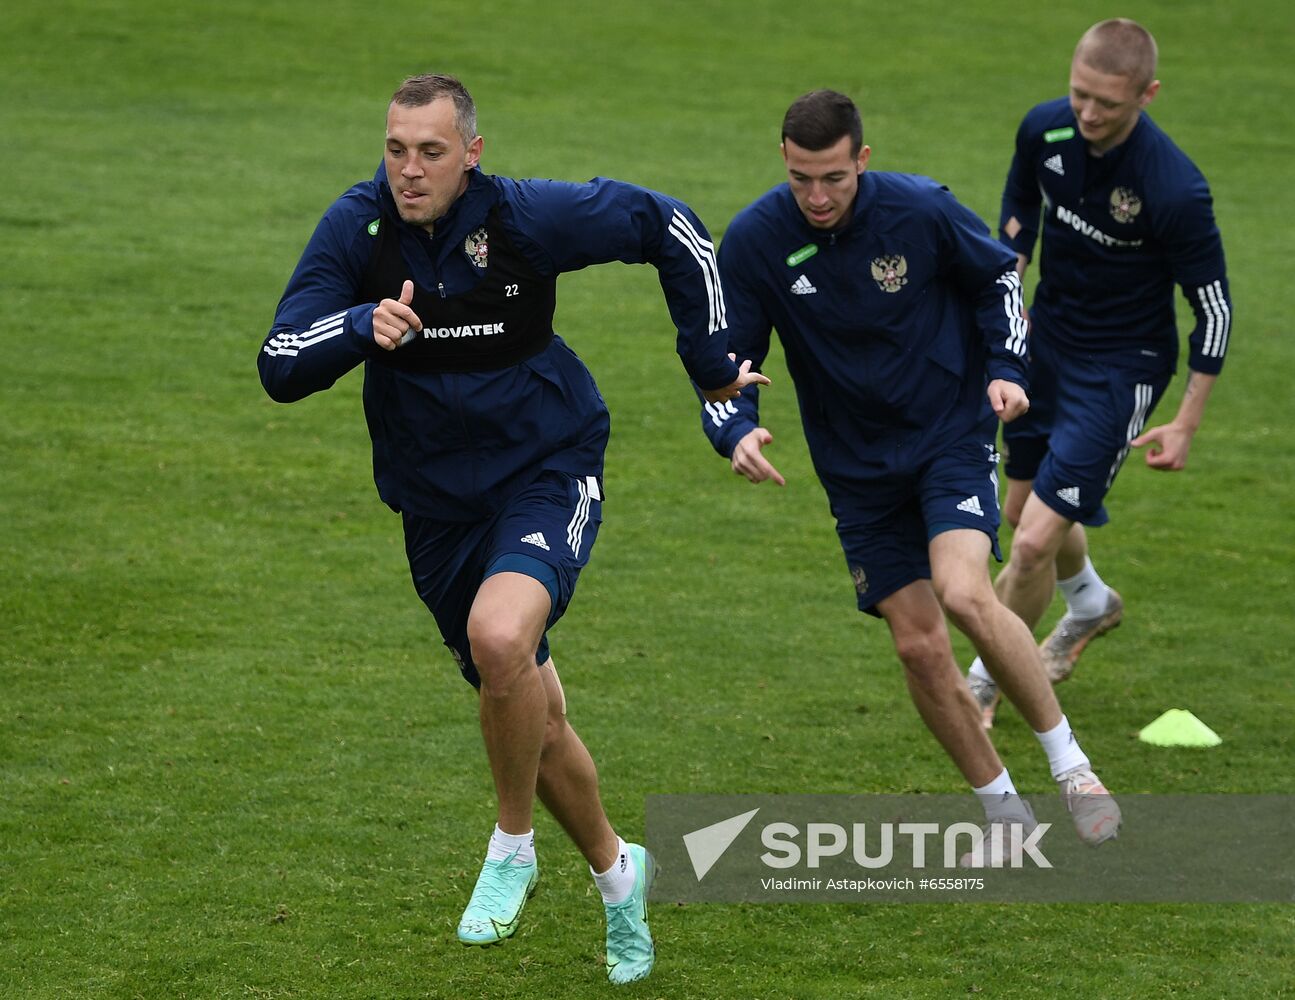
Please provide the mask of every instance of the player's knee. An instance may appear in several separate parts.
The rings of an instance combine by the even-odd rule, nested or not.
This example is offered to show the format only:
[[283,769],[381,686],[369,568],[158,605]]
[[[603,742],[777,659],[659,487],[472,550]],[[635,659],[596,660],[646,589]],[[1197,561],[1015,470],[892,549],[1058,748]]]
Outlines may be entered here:
[[568,729],[566,717],[550,709],[547,716],[541,751],[542,757],[561,744],[565,737]]
[[1027,525],[1025,529],[1018,528],[1012,539],[1011,561],[1016,571],[1025,576],[1031,576],[1047,567],[1055,558],[1055,550],[1050,541],[1043,533],[1030,530]]
[[933,675],[942,667],[947,654],[947,634],[941,629],[920,630],[916,629],[894,634],[895,649],[906,671],[919,678]]
[[535,669],[535,643],[527,630],[516,620],[502,619],[485,621],[471,618],[468,624],[468,636],[473,658],[482,680],[483,688],[495,689],[511,687],[524,669]]
[[943,587],[939,593],[941,603],[952,622],[965,635],[974,636],[981,633],[992,614],[997,599],[987,578],[983,580],[953,582]]

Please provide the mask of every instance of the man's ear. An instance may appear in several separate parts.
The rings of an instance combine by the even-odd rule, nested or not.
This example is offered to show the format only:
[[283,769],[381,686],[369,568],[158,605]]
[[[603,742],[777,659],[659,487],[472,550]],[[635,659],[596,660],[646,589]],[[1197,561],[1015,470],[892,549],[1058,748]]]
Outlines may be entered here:
[[470,170],[478,166],[481,158],[484,141],[483,136],[477,135],[468,146],[465,153],[464,166],[465,171]]

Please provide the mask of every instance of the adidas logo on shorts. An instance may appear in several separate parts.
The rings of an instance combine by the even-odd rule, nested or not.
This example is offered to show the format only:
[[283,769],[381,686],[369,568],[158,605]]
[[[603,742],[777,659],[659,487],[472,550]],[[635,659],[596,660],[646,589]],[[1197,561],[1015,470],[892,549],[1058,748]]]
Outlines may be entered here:
[[1060,489],[1056,491],[1056,496],[1071,506],[1076,507],[1080,507],[1080,493],[1079,488],[1073,486]]
[[983,517],[984,511],[978,497],[973,495],[958,503],[956,509]]
[[550,547],[546,541],[542,532],[535,532],[523,536],[520,541],[540,547],[546,551],[550,551]]

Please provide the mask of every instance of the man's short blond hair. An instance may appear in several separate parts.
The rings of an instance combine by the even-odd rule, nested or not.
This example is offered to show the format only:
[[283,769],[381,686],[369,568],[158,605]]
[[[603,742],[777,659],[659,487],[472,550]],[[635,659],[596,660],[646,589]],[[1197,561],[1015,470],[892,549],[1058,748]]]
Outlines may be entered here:
[[1155,79],[1158,57],[1157,45],[1151,34],[1137,22],[1124,18],[1115,18],[1102,21],[1089,28],[1081,38],[1075,50],[1075,59],[1105,74],[1128,77],[1139,92],[1145,90]]

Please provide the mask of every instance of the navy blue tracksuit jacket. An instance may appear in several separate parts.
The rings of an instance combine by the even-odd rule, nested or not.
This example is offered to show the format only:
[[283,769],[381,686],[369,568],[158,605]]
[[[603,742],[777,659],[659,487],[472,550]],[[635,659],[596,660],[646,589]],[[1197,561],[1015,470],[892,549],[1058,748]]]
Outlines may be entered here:
[[[285,403],[329,387],[346,372],[363,364],[365,413],[373,443],[374,478],[381,498],[394,509],[429,518],[468,522],[490,515],[546,470],[600,477],[609,427],[607,409],[587,368],[559,338],[548,333],[536,353],[492,361],[492,342],[503,343],[520,323],[531,337],[551,322],[556,275],[611,260],[655,265],[677,333],[677,349],[690,378],[707,389],[734,382],[738,369],[727,357],[725,304],[712,245],[702,222],[681,202],[633,185],[600,178],[581,184],[544,180],[516,180],[472,171],[467,190],[436,225],[434,235],[400,220],[381,166],[373,180],[353,186],[329,208],[312,236],[282,298],[258,359],[261,381],[271,397]],[[409,274],[417,288],[413,308],[425,326],[416,341],[386,353],[373,342],[372,316],[378,300],[400,294],[393,270]],[[443,370],[446,358],[469,358],[459,370]],[[463,302],[484,302],[475,313],[464,320]],[[386,255],[385,269],[375,278],[374,257]]]
[[[1233,318],[1221,237],[1214,218],[1210,191],[1202,173],[1144,111],[1126,141],[1099,157],[1089,155],[1067,97],[1037,105],[1026,114],[1020,126],[1002,200],[1000,237],[1007,246],[1029,258],[1042,232],[1041,278],[1030,311],[1038,335],[1064,352],[1083,355],[1121,366],[1173,372],[1179,349],[1173,297],[1173,285],[1178,282],[1197,318],[1189,337],[1189,368],[1206,375],[1221,372]],[[1012,236],[1006,230],[1013,217],[1022,227]]]
[[[903,449],[902,463],[913,467],[993,416],[984,393],[988,379],[1001,378],[1028,388],[1025,371],[1026,331],[1014,255],[990,237],[985,224],[935,181],[914,175],[869,171],[862,173],[853,212],[843,227],[830,233],[809,226],[786,183],[772,189],[737,215],[720,245],[720,265],[727,295],[730,348],[757,367],[767,355],[771,328],[777,329],[796,389],[807,442],[818,474],[830,494],[866,488],[867,470],[893,464],[895,449]],[[728,457],[739,439],[759,425],[757,387],[748,386],[737,401],[703,406],[702,426],[718,452]]]

